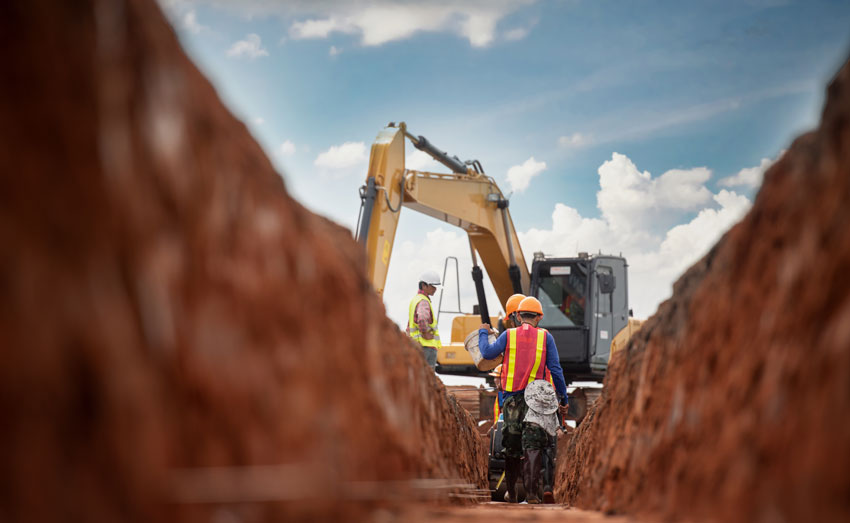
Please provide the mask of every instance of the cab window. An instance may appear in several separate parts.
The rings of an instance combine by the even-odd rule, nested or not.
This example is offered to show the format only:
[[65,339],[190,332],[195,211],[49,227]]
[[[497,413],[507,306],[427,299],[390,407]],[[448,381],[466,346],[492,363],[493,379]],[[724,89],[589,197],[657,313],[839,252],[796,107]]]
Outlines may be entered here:
[[538,298],[542,303],[544,315],[539,325],[544,328],[557,327],[583,326],[585,322],[586,290],[587,275],[585,267],[577,262],[567,264],[542,268],[539,276]]

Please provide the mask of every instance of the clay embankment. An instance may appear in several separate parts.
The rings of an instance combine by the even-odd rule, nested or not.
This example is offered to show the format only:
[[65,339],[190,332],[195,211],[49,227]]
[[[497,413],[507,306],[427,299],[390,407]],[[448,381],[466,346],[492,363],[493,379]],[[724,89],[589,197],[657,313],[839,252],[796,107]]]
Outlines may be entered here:
[[213,89],[184,54],[154,1],[80,1],[70,2],[18,1],[4,7],[0,26],[3,78],[0,88],[0,336],[4,361],[0,369],[0,465],[0,521],[211,521],[354,516],[373,499],[417,494],[409,478],[449,478],[484,487],[486,460],[475,426],[389,319],[364,277],[362,253],[347,231],[309,213],[287,195],[283,182],[245,128],[223,107]]
[[576,436],[562,445],[558,499],[581,507],[680,518],[732,521],[850,521],[850,215],[850,65],[845,65],[831,84],[819,129],[796,140],[781,160],[768,171],[751,212],[675,284],[673,297],[662,305],[625,352],[615,359],[609,372],[603,396]]

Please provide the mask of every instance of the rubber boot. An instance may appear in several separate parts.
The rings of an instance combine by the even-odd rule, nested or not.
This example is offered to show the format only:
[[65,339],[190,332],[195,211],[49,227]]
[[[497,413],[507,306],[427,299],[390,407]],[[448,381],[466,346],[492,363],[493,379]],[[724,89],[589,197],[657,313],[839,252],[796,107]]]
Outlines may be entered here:
[[555,469],[555,465],[554,461],[555,455],[555,448],[551,446],[544,451],[543,452],[543,503],[551,504],[555,503],[553,492]]
[[518,494],[516,486],[517,480],[519,479],[521,464],[521,458],[509,457],[505,457],[505,478],[507,490],[505,497],[505,501],[511,503],[518,503]]
[[525,451],[524,455],[525,459],[523,463],[523,481],[525,486],[526,496],[526,501],[530,504],[539,504],[541,501],[539,497],[539,482],[542,465],[543,451],[539,449],[530,449]]

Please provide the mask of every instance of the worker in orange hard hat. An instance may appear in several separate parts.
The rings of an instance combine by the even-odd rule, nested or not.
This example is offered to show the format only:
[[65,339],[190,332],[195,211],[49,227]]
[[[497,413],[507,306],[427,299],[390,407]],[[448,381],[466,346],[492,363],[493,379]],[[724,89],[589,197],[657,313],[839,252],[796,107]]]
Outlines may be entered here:
[[[505,475],[507,486],[506,501],[518,502],[516,485],[521,466],[526,495],[528,503],[540,503],[538,486],[545,451],[550,444],[549,434],[538,424],[523,422],[528,410],[524,395],[526,387],[535,380],[545,380],[550,372],[559,403],[562,415],[566,415],[568,404],[567,389],[555,341],[549,332],[537,326],[543,315],[542,304],[535,297],[526,297],[516,306],[521,324],[502,333],[492,345],[488,341],[489,325],[483,323],[479,329],[479,349],[484,359],[493,359],[504,353],[500,382],[504,397],[503,413],[504,417]],[[543,500],[547,502],[555,502],[551,485],[544,485]]]
[[505,309],[506,316],[504,322],[506,328],[511,328],[518,327],[521,323],[516,315],[516,311],[519,304],[526,296],[522,294],[514,294],[506,300]]

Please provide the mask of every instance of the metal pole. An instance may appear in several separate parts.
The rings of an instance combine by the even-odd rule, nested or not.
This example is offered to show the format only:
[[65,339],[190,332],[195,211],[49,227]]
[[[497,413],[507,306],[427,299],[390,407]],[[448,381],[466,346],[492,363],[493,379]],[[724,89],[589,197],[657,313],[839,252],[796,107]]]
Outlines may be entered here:
[[503,225],[507,242],[509,254],[510,266],[516,266],[516,260],[510,233],[509,232],[509,227],[507,213],[507,200],[503,200],[505,203],[504,207],[502,207],[502,211]]
[[368,233],[371,221],[372,215],[377,193],[377,188],[374,178],[368,178],[364,198],[363,214],[360,229],[357,236],[357,240],[364,246],[366,245]]
[[508,270],[510,279],[512,283],[514,293],[523,293],[520,272],[516,260],[512,241],[512,237],[510,233],[507,211],[508,205],[508,201],[503,199],[504,200],[499,201],[499,206],[502,210],[503,225],[509,253],[509,258],[510,264]]
[[483,282],[483,273],[480,267],[478,266],[476,254],[470,238],[469,240],[472,257],[473,266],[472,271],[472,276],[475,286],[478,299],[479,308],[479,312],[483,323],[490,324],[491,321],[487,305]]
[[460,174],[468,174],[468,167],[456,156],[452,157],[432,144],[423,136],[414,136],[406,130],[406,126],[403,126],[402,129],[406,137],[413,143],[414,147],[428,154],[437,161],[450,169],[453,173]]

